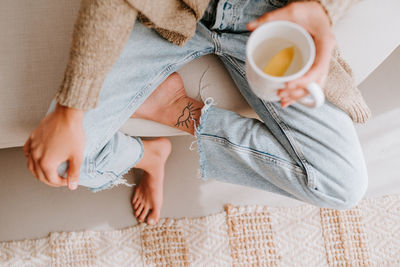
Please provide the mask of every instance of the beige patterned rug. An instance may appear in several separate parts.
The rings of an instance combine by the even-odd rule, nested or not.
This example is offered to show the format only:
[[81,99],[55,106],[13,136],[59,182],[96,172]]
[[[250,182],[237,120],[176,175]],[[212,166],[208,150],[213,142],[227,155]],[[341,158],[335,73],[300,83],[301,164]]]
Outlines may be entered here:
[[43,239],[4,242],[0,243],[0,266],[7,266],[224,266],[400,266],[400,194],[362,200],[357,207],[346,211],[338,211],[327,209],[321,209],[308,205],[292,208],[276,208],[261,206],[251,206],[235,207],[227,205],[224,212],[217,214],[198,218],[164,219],[156,226],[139,225],[120,230],[109,231],[55,232]]

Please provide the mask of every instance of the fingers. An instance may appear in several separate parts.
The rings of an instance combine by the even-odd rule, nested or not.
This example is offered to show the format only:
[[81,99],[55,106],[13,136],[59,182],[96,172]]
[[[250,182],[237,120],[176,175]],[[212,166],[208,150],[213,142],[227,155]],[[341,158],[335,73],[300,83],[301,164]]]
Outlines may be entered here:
[[36,172],[35,171],[37,179],[47,184],[52,185],[43,172],[43,171],[40,165],[42,165],[37,161],[36,161],[33,159],[34,168]]
[[329,70],[329,65],[332,57],[332,53],[336,44],[335,36],[329,31],[317,34],[319,36],[313,36],[314,41],[315,45],[316,51],[315,59],[313,64],[307,73],[302,77],[296,80],[289,83],[287,87],[297,87],[302,86],[304,87],[311,82],[317,82],[322,87],[324,86],[326,77]]
[[323,86],[326,75],[323,73],[321,73],[321,70],[315,69],[316,70],[311,70],[305,75],[304,76],[292,81],[286,83],[286,87],[285,88],[278,91],[278,95],[281,97],[288,97],[292,100],[298,100],[308,95],[309,94],[307,90],[305,89],[310,83],[315,82],[321,86],[322,87]]
[[298,100],[308,95],[309,94],[307,90],[303,88],[288,89],[284,88],[286,89],[282,89],[278,90],[278,95],[281,99],[281,105],[282,107],[286,107],[294,103]]
[[27,166],[29,170],[32,174],[34,176],[38,179],[39,179],[36,173],[35,167],[32,157],[28,155],[28,161]]
[[314,39],[316,50],[316,54],[315,59],[313,64],[306,74],[299,78],[295,80],[291,81],[286,84],[286,89],[293,89],[301,87],[304,88],[311,82],[316,82],[322,87],[324,86],[325,80],[328,72],[333,50],[336,44],[334,35],[330,33],[326,33],[324,36],[317,38],[314,37]]
[[80,170],[83,159],[79,156],[75,155],[74,156],[70,158],[69,162],[68,177],[68,186],[70,190],[74,190],[77,189],[78,185],[79,178],[80,174]]
[[55,186],[50,183],[49,183],[45,177],[45,176],[40,170],[38,167],[38,163],[37,165],[30,154],[28,157],[28,162],[27,166],[29,170],[36,179],[46,184],[46,185],[53,186],[53,187]]
[[25,143],[23,147],[23,149],[24,153],[27,158],[29,157],[30,150],[31,138],[29,137]]
[[43,172],[47,180],[52,186],[56,187],[67,186],[67,180],[59,175],[57,171],[57,164],[52,162],[48,162],[44,161],[40,166],[40,168]]
[[42,157],[41,153],[34,149],[32,152],[31,147],[31,139],[29,138],[25,144],[23,148],[25,155],[28,160],[27,166],[32,175],[40,181],[50,186],[55,187],[66,186],[67,184],[65,179],[58,175],[56,168],[56,164],[50,161],[43,157]]
[[336,43],[332,34],[327,34],[326,36],[315,41],[316,49],[316,58],[312,66],[308,72],[303,76],[295,80],[286,83],[285,89],[279,90],[278,94],[281,98],[281,103],[282,107],[286,107],[292,104],[296,101],[305,96],[309,94],[305,88],[312,82],[316,82],[322,87],[324,86],[327,75],[329,69],[329,65],[334,47]]

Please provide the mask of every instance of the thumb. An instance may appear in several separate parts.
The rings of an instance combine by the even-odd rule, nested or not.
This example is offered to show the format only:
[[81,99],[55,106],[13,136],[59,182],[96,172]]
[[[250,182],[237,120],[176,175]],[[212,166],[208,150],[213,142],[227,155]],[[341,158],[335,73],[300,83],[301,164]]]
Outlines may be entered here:
[[69,159],[69,163],[68,176],[67,174],[68,180],[68,185],[69,189],[74,190],[78,187],[78,184],[80,172],[80,168],[83,160],[82,161],[81,157],[74,155]]

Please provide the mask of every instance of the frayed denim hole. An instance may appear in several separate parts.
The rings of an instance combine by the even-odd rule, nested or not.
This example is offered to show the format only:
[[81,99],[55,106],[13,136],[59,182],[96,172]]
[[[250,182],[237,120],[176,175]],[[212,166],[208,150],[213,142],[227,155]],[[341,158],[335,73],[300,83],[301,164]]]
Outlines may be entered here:
[[112,172],[107,172],[95,171],[100,175],[106,175],[110,177],[110,181],[96,188],[87,188],[93,192],[97,192],[112,188],[118,185],[123,184],[129,187],[131,187],[135,185],[136,184],[129,184],[126,178],[124,177],[123,177],[131,168],[132,167],[128,167],[127,169],[122,172],[119,176],[117,176]]
[[[131,169],[143,158],[144,154],[144,148],[142,140],[138,137],[131,137],[134,139],[139,143],[141,150],[140,154],[136,161],[129,165],[128,167],[118,174],[113,171],[104,171],[100,169],[96,168],[94,172],[92,172],[92,178],[96,178],[96,176],[101,175],[101,176],[105,175],[109,177],[111,181],[97,188],[91,188],[91,190],[94,189],[94,190],[99,189],[96,192],[107,188],[107,185],[112,187],[119,184],[124,184],[130,187],[131,187],[136,184],[129,184],[126,179],[126,178],[122,177]],[[98,165],[95,166],[98,167]]]
[[94,173],[93,177],[94,179],[96,175],[105,175],[109,176],[111,181],[110,181],[103,185],[99,187],[95,188],[87,188],[93,192],[98,192],[103,190],[110,189],[118,185],[123,184],[129,187],[136,185],[137,184],[129,184],[126,178],[122,177],[131,169],[143,158],[144,152],[144,147],[141,139],[137,137],[133,137],[139,142],[141,149],[141,153],[136,161],[132,163],[129,167],[124,170],[119,174],[114,173],[116,172],[110,171],[106,171],[96,170]]

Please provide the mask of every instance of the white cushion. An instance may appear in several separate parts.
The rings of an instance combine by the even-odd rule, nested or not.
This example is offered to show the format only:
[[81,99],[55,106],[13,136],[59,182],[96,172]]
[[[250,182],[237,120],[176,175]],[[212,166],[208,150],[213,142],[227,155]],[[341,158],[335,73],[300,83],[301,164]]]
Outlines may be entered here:
[[[47,110],[55,91],[61,82],[68,57],[69,47],[73,26],[79,6],[79,0],[38,0],[33,2],[29,0],[0,0],[0,144],[0,148],[23,145],[29,134],[33,130],[43,117]],[[343,54],[355,71],[357,83],[366,78],[400,43],[400,35],[396,33],[400,22],[400,17],[397,13],[400,8],[400,2],[396,0],[388,0],[383,3],[372,0],[365,0],[353,7],[334,29]],[[210,85],[205,91],[205,95],[214,97],[218,106],[237,111],[242,115],[255,116],[252,111],[241,97],[229,76],[215,56],[207,56],[190,63],[179,71],[182,75],[189,95],[198,96],[199,80],[204,71],[210,66],[209,72],[205,75],[202,84]],[[182,134],[180,131],[148,121],[129,119],[121,129],[130,135],[145,136],[164,136]]]
[[344,57],[354,71],[357,86],[368,77],[400,44],[400,36],[399,32],[400,26],[400,15],[399,17],[400,4],[400,0],[387,0],[383,1],[371,0],[365,0],[359,2],[351,8],[341,20],[335,25],[334,30],[338,44],[342,52]]
[[23,145],[32,130],[36,127],[47,111],[55,91],[60,85],[67,62],[73,26],[79,6],[80,0],[34,0],[0,0],[0,148],[19,146]]

